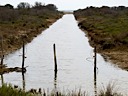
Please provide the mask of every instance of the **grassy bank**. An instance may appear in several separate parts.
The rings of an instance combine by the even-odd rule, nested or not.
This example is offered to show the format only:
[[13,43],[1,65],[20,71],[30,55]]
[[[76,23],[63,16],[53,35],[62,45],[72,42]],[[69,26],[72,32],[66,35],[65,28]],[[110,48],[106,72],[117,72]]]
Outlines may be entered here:
[[16,89],[14,88],[10,85],[6,86],[8,85],[2,85],[4,86],[0,87],[0,96],[35,96],[37,95],[32,95],[34,94],[28,92],[24,92],[24,91],[20,89]]
[[128,59],[127,60],[128,56],[128,8],[123,6],[115,7],[110,7],[104,6],[100,8],[94,7],[89,7],[85,9],[80,9],[76,11],[74,11],[75,18],[79,21],[79,27],[86,31],[90,41],[89,41],[91,46],[97,46],[99,52],[107,56],[109,56],[110,59],[120,67],[126,69],[128,69],[128,63],[127,65]]
[[[4,6],[0,6],[0,41],[0,45],[1,43],[1,38],[3,42],[3,47],[5,55],[6,54],[15,50],[21,47],[24,40],[25,43],[31,42],[32,39],[42,32],[42,30],[46,29],[47,28],[54,22],[61,17],[62,17],[63,13],[58,11],[57,10],[56,6],[52,4],[44,5],[43,6],[40,2],[36,2],[34,6],[30,7],[28,3],[25,3],[23,2],[18,5],[18,8],[9,7],[12,5]],[[1,45],[0,48],[1,50]]]
[[[26,92],[21,89],[12,87],[13,86],[9,85],[4,84],[4,86],[3,84],[1,88],[0,86],[0,96],[90,96],[89,93],[82,91],[79,89],[78,91],[74,90],[76,91],[66,91],[62,92],[54,90],[50,92],[43,90],[43,93],[40,88],[38,92],[34,89],[29,90],[31,91]],[[123,96],[122,94],[114,91],[114,87],[116,87],[110,84],[106,87],[107,88],[102,89],[98,92],[96,96]]]

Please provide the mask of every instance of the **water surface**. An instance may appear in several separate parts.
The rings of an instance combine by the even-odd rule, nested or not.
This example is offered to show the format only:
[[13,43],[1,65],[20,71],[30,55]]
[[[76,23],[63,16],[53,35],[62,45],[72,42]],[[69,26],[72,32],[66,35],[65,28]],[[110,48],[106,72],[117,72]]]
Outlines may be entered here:
[[[92,96],[94,95],[94,91],[97,91],[106,86],[111,82],[111,83],[116,85],[116,91],[118,88],[118,91],[124,93],[124,95],[128,94],[128,72],[116,67],[112,66],[112,64],[108,62],[105,62],[102,56],[98,54],[97,59],[97,70],[96,77],[93,70],[94,65],[93,64],[93,57],[94,53],[93,52],[93,48],[89,45],[88,40],[88,39],[85,35],[85,33],[81,31],[77,25],[77,23],[72,14],[68,14],[70,15],[65,15],[55,23],[48,28],[48,29],[44,31],[30,43],[25,46],[26,51],[25,54],[27,58],[25,60],[25,66],[28,66],[27,71],[24,75],[25,82],[22,82],[22,74],[13,72],[14,73],[5,74],[3,75],[4,79],[3,81],[6,83],[10,83],[14,85],[18,85],[22,88],[23,86],[25,90],[29,90],[31,88],[42,88],[51,90],[55,88],[59,90],[77,90],[81,88],[81,89],[86,91]],[[22,54],[22,49],[20,49],[13,53],[8,55],[5,60],[5,62],[9,67],[21,66]],[[54,42],[56,45],[56,50],[58,67],[58,71],[56,75],[54,73],[54,65],[53,50],[53,46]]]

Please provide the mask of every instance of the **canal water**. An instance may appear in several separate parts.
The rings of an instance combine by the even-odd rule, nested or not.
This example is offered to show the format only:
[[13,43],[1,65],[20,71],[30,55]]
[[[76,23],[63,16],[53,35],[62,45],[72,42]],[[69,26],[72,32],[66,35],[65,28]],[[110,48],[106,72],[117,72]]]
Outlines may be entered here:
[[[13,85],[18,85],[25,90],[28,90],[32,88],[36,88],[36,89],[40,88],[48,90],[52,90],[55,88],[61,91],[67,90],[71,91],[74,90],[78,90],[80,89],[87,92],[90,96],[92,96],[96,93],[98,93],[100,89],[102,89],[108,85],[109,83],[115,86],[115,90],[122,93],[127,96],[128,92],[128,72],[117,67],[113,64],[109,62],[106,62],[100,54],[98,54],[97,59],[97,71],[95,75],[93,70],[94,66],[94,57],[93,59],[94,54],[93,50],[94,50],[89,44],[88,39],[83,31],[79,29],[78,25],[77,27],[77,22],[72,14],[68,14],[66,15],[65,15],[46,30],[44,31],[38,36],[30,43],[25,46],[25,56],[27,57],[25,60],[25,66],[28,66],[27,71],[24,75],[24,76],[20,73],[12,72],[14,73],[5,74],[2,76],[3,78],[1,81],[5,83],[10,83]],[[22,48],[13,53],[8,55],[5,59],[5,63],[10,67],[12,67],[21,66],[22,58]],[[54,70],[54,63],[53,46],[54,42],[56,45],[56,52],[58,68],[58,71],[55,75]]]

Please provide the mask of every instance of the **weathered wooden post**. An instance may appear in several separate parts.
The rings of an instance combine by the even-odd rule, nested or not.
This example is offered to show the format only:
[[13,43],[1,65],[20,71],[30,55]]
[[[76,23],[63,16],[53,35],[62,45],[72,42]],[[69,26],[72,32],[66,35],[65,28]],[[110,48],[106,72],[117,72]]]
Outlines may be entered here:
[[1,58],[1,69],[3,67],[4,55],[2,55]]
[[1,83],[3,86],[4,82],[4,78],[2,73],[1,75]]
[[1,36],[0,37],[1,45],[0,43],[1,47],[1,64],[0,62],[1,66],[2,69],[3,65],[4,56],[3,49],[3,35],[1,31],[1,35],[0,33]]
[[24,72],[22,72],[22,81],[23,87],[23,91],[25,91],[25,79]]
[[98,73],[94,72],[94,92],[95,96],[97,96],[97,74]]
[[57,71],[55,71],[54,74],[54,88],[56,91],[57,87]]
[[24,39],[23,42],[23,48],[22,52],[23,50],[22,61],[22,72],[24,68],[25,55],[25,50]]
[[23,46],[22,44],[23,47],[22,52],[23,50],[22,59],[22,73],[25,73],[26,72],[26,68],[24,67],[25,57],[25,40],[27,37],[28,36],[23,34],[22,37],[23,42],[22,40],[22,42]]
[[57,65],[56,52],[56,47],[54,43],[53,45],[54,55],[54,59],[55,67],[54,71],[57,72]]
[[94,50],[94,90],[95,96],[97,96],[97,74],[96,76],[97,70],[97,50],[95,45]]
[[97,64],[97,55],[96,51],[96,47],[95,45],[94,52],[94,72],[96,72]]
[[57,63],[56,52],[56,48],[55,44],[53,44],[54,56],[54,64],[55,62],[54,67],[55,65],[54,72],[54,85],[55,89],[54,87],[55,91],[57,88]]

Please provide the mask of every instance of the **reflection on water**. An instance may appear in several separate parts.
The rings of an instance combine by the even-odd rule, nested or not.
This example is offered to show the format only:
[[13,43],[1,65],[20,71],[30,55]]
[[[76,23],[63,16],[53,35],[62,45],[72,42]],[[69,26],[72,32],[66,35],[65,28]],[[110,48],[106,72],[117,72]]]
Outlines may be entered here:
[[[107,86],[110,81],[117,82],[117,87],[119,87],[119,91],[117,92],[127,93],[128,91],[128,72],[115,67],[111,66],[111,63],[107,62],[104,61],[103,57],[99,54],[97,54],[97,64],[98,70],[97,75],[94,71],[94,67],[93,54],[94,56],[93,48],[89,45],[88,40],[83,31],[81,31],[77,25],[77,23],[72,14],[68,15],[65,15],[41,34],[37,37],[30,43],[25,46],[25,56],[28,56],[25,60],[25,66],[28,66],[27,71],[24,76],[21,74],[13,72],[14,73],[4,74],[4,82],[6,83],[10,83],[14,85],[19,85],[22,89],[22,84],[24,89],[24,90],[28,90],[32,88],[34,88],[39,89],[39,88],[52,90],[52,89],[56,88],[60,90],[66,89],[71,90],[76,89],[74,90],[79,90],[79,89],[83,90],[87,92],[92,96],[98,92],[97,89],[101,89],[102,85]],[[22,62],[22,57],[20,56],[22,52],[22,49],[21,49],[5,57],[5,63],[10,67],[20,67]],[[56,52],[57,58],[58,70],[55,74],[54,72],[54,59],[53,46],[54,42],[56,45]],[[23,80],[21,79],[23,76]]]
[[97,71],[95,69],[94,74],[94,90],[95,96],[97,96]]
[[25,78],[24,74],[26,73],[22,72],[22,82],[24,92],[25,90]]
[[1,75],[1,83],[3,86],[4,82],[4,78],[2,73]]
[[94,51],[94,92],[95,96],[97,96],[97,68],[98,70],[97,65],[97,51],[95,46]]
[[57,90],[57,71],[54,71],[54,89]]

